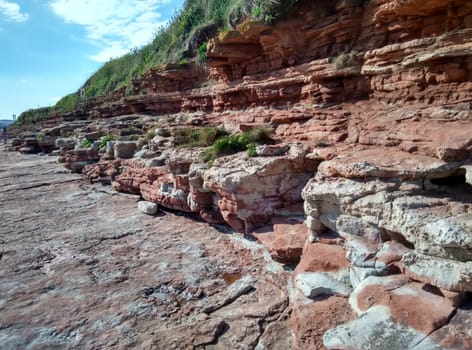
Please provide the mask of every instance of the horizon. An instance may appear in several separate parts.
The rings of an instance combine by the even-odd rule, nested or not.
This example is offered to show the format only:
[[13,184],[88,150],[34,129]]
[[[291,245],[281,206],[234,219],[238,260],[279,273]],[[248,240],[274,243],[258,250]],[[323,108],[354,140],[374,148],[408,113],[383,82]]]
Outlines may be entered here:
[[84,0],[0,0],[0,39],[3,44],[5,54],[0,57],[0,117],[11,121],[14,113],[17,117],[23,112],[34,108],[53,106],[61,98],[78,90],[94,72],[110,59],[119,57],[150,42],[154,37],[158,28],[168,23],[172,15],[182,7],[184,0],[128,0],[124,2],[117,0],[106,0],[91,2]]

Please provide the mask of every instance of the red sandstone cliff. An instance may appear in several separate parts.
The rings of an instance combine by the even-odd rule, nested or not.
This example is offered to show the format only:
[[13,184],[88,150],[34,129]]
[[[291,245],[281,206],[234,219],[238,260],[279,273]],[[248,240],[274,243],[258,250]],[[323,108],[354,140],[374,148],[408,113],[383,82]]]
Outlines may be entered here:
[[[173,65],[152,71],[134,86],[134,96],[117,95],[91,102],[60,120],[83,119],[83,125],[77,125],[78,132],[102,131],[135,123],[134,128],[158,127],[158,134],[144,153],[129,160],[114,149],[97,164],[85,166],[96,161],[97,151],[68,151],[63,158],[70,168],[82,171],[92,181],[106,181],[119,191],[130,192],[168,208],[194,212],[210,223],[224,223],[263,242],[276,260],[288,263],[300,261],[293,275],[292,322],[294,348],[363,349],[401,348],[470,349],[472,338],[465,326],[472,324],[470,309],[472,286],[472,196],[469,177],[472,160],[472,2],[464,0],[373,0],[361,6],[354,1],[301,1],[286,18],[271,26],[248,22],[211,40],[208,47],[208,71],[192,66],[177,68]],[[228,130],[246,130],[259,125],[273,128],[277,146],[260,150],[255,159],[239,154],[218,159],[211,168],[201,161],[201,150],[172,149],[178,142],[173,132],[177,127],[222,123]],[[154,117],[127,117],[121,120],[115,116],[140,112]]]

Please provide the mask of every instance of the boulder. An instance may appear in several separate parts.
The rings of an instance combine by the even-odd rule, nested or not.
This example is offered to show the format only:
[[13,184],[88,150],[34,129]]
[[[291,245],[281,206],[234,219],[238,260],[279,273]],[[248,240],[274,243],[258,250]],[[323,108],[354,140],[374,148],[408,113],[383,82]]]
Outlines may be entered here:
[[117,158],[128,159],[133,157],[135,152],[137,148],[137,146],[136,142],[132,141],[115,141],[114,144],[114,157]]
[[55,142],[55,146],[60,149],[65,151],[68,150],[73,150],[75,147],[76,143],[74,139],[72,138],[57,138]]
[[391,316],[388,307],[384,306],[373,306],[366,312],[362,314],[352,321],[328,330],[323,337],[323,344],[326,350],[351,349],[376,350],[389,349],[402,349],[441,350],[443,348],[429,339],[426,334],[421,333],[411,328],[395,322]]
[[323,349],[323,334],[330,329],[353,320],[356,316],[349,305],[347,298],[334,296],[325,297],[315,301],[307,299],[300,295],[296,295],[291,302],[292,308],[290,323],[292,334],[292,349],[296,350],[315,349]]
[[138,204],[138,209],[145,214],[150,215],[155,215],[158,211],[158,205],[155,203],[144,201],[139,201]]
[[307,237],[307,227],[302,223],[291,223],[287,221],[286,223],[278,223],[273,225],[274,235],[274,239],[271,243],[269,250],[271,256],[274,260],[285,263],[296,263],[299,261],[302,254],[304,244]]

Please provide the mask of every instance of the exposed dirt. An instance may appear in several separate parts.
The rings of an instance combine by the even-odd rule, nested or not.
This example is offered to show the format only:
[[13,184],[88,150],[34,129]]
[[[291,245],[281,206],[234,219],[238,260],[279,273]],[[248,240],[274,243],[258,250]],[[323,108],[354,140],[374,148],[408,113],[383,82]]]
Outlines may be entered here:
[[149,349],[252,349],[258,345],[278,349],[290,348],[290,335],[287,324],[288,300],[286,290],[288,275],[281,266],[266,258],[260,246],[237,235],[190,218],[167,212],[148,217],[137,210],[138,197],[114,193],[108,188],[84,183],[80,176],[71,174],[56,162],[56,158],[7,152],[2,148],[0,152],[0,209],[2,220],[0,228],[0,340],[2,349],[134,348]]

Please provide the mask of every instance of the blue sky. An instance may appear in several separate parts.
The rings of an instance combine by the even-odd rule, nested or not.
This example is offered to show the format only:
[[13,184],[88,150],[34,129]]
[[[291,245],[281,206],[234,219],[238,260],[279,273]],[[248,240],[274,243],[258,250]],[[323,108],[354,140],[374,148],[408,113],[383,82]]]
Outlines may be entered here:
[[167,22],[172,15],[183,5],[183,0],[174,1],[170,0],[0,0],[0,119],[10,119],[14,113],[18,115],[23,111],[31,108],[54,105],[61,97],[78,89],[92,73],[111,57],[117,57],[136,47],[140,47],[150,41],[158,28]]

